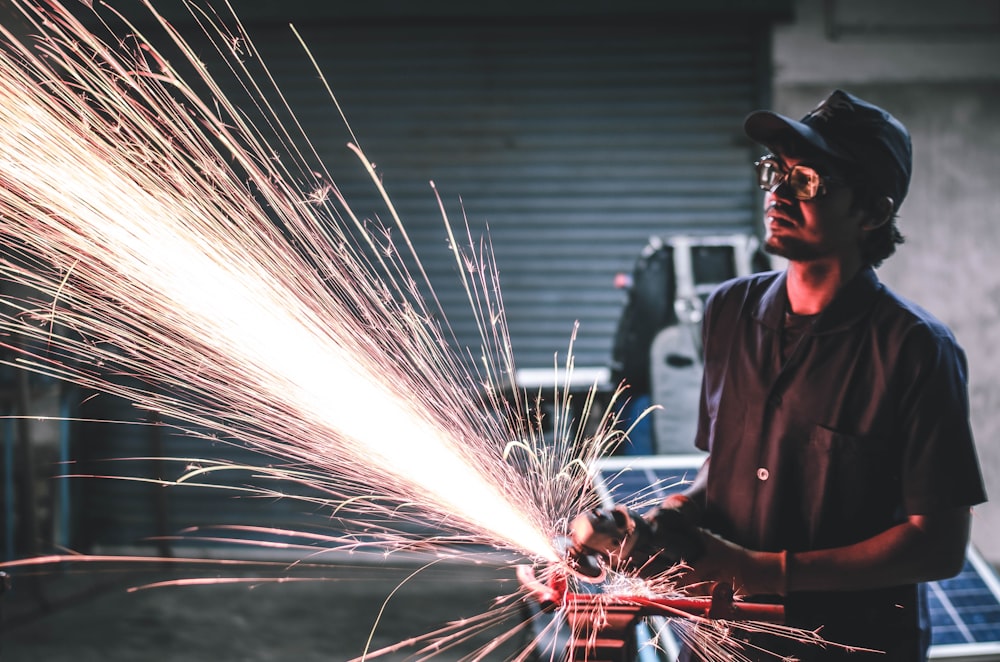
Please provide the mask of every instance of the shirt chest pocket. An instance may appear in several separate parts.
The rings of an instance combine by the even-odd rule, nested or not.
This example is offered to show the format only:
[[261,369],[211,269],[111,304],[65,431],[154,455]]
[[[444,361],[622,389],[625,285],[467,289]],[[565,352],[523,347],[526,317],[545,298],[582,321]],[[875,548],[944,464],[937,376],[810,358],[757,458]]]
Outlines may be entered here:
[[850,435],[817,424],[812,430],[799,461],[801,482],[803,515],[813,544],[819,546],[841,545],[861,539],[888,527],[898,502],[898,482],[891,461],[891,452],[885,440],[875,437]]

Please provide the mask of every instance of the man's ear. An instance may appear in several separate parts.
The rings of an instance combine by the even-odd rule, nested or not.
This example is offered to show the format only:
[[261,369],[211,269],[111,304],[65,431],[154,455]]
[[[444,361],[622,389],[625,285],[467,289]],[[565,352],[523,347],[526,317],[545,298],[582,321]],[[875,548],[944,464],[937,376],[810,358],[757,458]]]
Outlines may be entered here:
[[875,200],[870,210],[865,216],[865,218],[861,225],[862,229],[872,231],[888,223],[892,218],[894,206],[894,200],[889,196],[881,196]]

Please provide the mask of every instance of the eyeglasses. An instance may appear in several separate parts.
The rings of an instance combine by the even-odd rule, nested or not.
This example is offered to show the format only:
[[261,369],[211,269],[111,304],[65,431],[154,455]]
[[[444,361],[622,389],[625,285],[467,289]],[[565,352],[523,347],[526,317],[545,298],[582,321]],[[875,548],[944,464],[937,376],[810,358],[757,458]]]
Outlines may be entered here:
[[777,186],[783,183],[790,189],[795,198],[802,200],[810,200],[823,195],[827,192],[827,183],[847,183],[843,180],[832,176],[822,175],[813,168],[805,165],[794,165],[786,171],[781,164],[774,156],[768,155],[755,162],[758,178],[758,185],[762,190],[771,191]]

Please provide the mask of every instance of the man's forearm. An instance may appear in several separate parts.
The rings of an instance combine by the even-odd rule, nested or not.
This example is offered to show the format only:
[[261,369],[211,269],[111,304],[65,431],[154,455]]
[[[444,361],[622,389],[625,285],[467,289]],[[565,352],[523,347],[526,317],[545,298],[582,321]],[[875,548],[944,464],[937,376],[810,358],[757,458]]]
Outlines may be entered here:
[[961,570],[969,537],[970,513],[968,508],[931,515],[910,517],[907,521],[873,537],[849,546],[788,554],[785,560],[785,586],[787,591],[857,590],[937,580],[953,576]]
[[864,541],[842,547],[793,553],[788,551],[768,552],[747,549],[706,531],[702,532],[702,555],[691,563],[691,569],[681,578],[684,584],[711,581],[730,581],[736,590],[744,595],[767,594],[786,595],[791,592],[862,590],[937,580],[956,575],[961,570],[968,541],[970,514],[968,508],[930,515],[912,516],[907,521]]
[[698,508],[699,513],[704,511],[706,500],[707,480],[709,468],[709,458],[706,458],[695,477],[683,492],[684,496],[688,497]]

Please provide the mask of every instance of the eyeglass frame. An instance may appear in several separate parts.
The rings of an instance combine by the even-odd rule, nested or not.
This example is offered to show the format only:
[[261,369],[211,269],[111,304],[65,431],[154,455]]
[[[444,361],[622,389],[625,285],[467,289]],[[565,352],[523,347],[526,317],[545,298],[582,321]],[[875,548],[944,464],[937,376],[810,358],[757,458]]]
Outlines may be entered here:
[[[848,181],[839,177],[821,174],[816,168],[806,165],[796,164],[786,170],[774,154],[768,154],[759,158],[754,164],[757,174],[757,182],[760,189],[766,191],[772,191],[778,186],[784,183],[788,185],[796,199],[806,201],[822,197],[828,193],[827,183],[846,185]],[[794,171],[808,171],[814,174],[817,180],[816,191],[811,195],[806,196],[800,195],[796,188],[788,184],[790,176]],[[780,176],[769,185],[764,182],[763,176],[766,166],[770,166]]]

